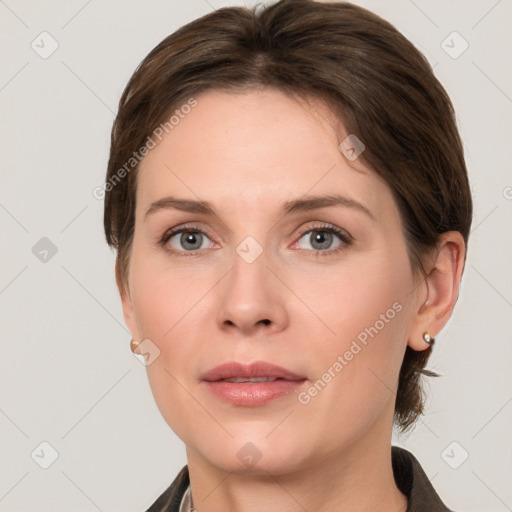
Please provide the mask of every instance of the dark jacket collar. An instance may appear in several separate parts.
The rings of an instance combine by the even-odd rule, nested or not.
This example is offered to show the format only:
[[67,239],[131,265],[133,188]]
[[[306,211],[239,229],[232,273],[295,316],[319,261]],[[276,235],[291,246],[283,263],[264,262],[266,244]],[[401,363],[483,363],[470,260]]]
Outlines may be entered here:
[[[440,499],[418,461],[412,454],[405,449],[392,446],[392,464],[395,480],[398,488],[408,499],[407,512],[451,512]],[[182,497],[189,484],[188,466],[185,466],[173,482],[146,512],[178,512]]]
[[396,484],[399,489],[408,499],[408,503],[407,512],[450,512],[450,510],[444,505],[418,461],[410,452],[405,449],[394,446],[392,448],[392,466]]

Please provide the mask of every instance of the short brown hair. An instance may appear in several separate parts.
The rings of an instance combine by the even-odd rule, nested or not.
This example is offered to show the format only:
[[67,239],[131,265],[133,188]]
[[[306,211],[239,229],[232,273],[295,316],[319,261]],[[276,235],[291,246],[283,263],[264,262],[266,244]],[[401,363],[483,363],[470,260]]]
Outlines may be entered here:
[[[119,179],[119,171],[154,131],[175,109],[203,91],[213,89],[235,92],[252,87],[274,87],[292,96],[321,99],[337,115],[348,133],[356,135],[367,146],[360,160],[380,175],[391,188],[402,216],[412,270],[423,272],[422,257],[435,247],[442,232],[459,231],[467,244],[472,216],[472,203],[462,145],[457,128],[452,103],[423,55],[389,23],[369,11],[349,3],[320,3],[309,0],[282,0],[263,8],[250,9],[237,7],[222,8],[189,23],[167,37],[148,54],[131,77],[122,95],[112,130],[105,199],[104,226],[108,244],[117,249],[117,280],[122,290],[127,285],[129,260],[134,232],[137,165]],[[425,398],[420,385],[420,375],[436,375],[425,369],[432,347],[419,353],[407,347],[400,373],[395,408],[395,423],[403,430],[411,426],[423,411]]]

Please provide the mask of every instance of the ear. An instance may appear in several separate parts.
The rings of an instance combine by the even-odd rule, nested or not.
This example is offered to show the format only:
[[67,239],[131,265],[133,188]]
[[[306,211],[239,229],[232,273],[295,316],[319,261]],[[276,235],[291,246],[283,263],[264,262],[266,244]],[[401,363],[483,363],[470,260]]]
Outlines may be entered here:
[[464,267],[465,257],[465,242],[460,232],[451,231],[442,234],[431,261],[430,272],[424,279],[422,285],[418,287],[416,306],[417,312],[410,333],[408,344],[414,351],[421,351],[428,348],[429,344],[424,341],[423,336],[427,331],[433,338],[440,332],[450,318],[459,294],[460,283]]
[[133,339],[137,340],[141,339],[139,337],[135,319],[134,309],[128,285],[122,275],[119,259],[116,259],[115,268],[115,272],[116,282],[120,295],[122,306],[124,319],[126,324],[131,332]]

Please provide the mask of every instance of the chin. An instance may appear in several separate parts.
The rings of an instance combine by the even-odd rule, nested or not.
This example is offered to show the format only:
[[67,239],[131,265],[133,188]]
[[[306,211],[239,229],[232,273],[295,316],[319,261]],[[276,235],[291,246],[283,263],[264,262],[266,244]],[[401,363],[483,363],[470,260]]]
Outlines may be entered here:
[[[273,434],[267,435],[271,429],[267,429],[265,435],[260,434],[252,436],[246,430],[243,435],[236,435],[232,438],[225,435],[221,441],[210,438],[206,445],[201,441],[191,444],[196,452],[210,464],[224,471],[239,474],[270,474],[274,475],[287,473],[295,471],[307,463],[306,454],[309,450],[302,441],[291,436],[287,436],[287,442],[282,442],[283,436],[277,436],[272,440]],[[295,428],[296,432],[301,430]]]

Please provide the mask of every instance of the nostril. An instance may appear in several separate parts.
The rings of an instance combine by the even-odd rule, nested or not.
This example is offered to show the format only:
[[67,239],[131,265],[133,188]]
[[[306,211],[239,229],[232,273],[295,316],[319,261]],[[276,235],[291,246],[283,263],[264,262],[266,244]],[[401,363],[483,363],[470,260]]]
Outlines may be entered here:
[[[262,323],[266,325],[270,325],[272,323],[271,320],[267,319],[264,319],[259,321],[258,320],[257,324]],[[230,320],[225,320],[224,324],[232,326],[236,325],[235,322],[234,322]]]

